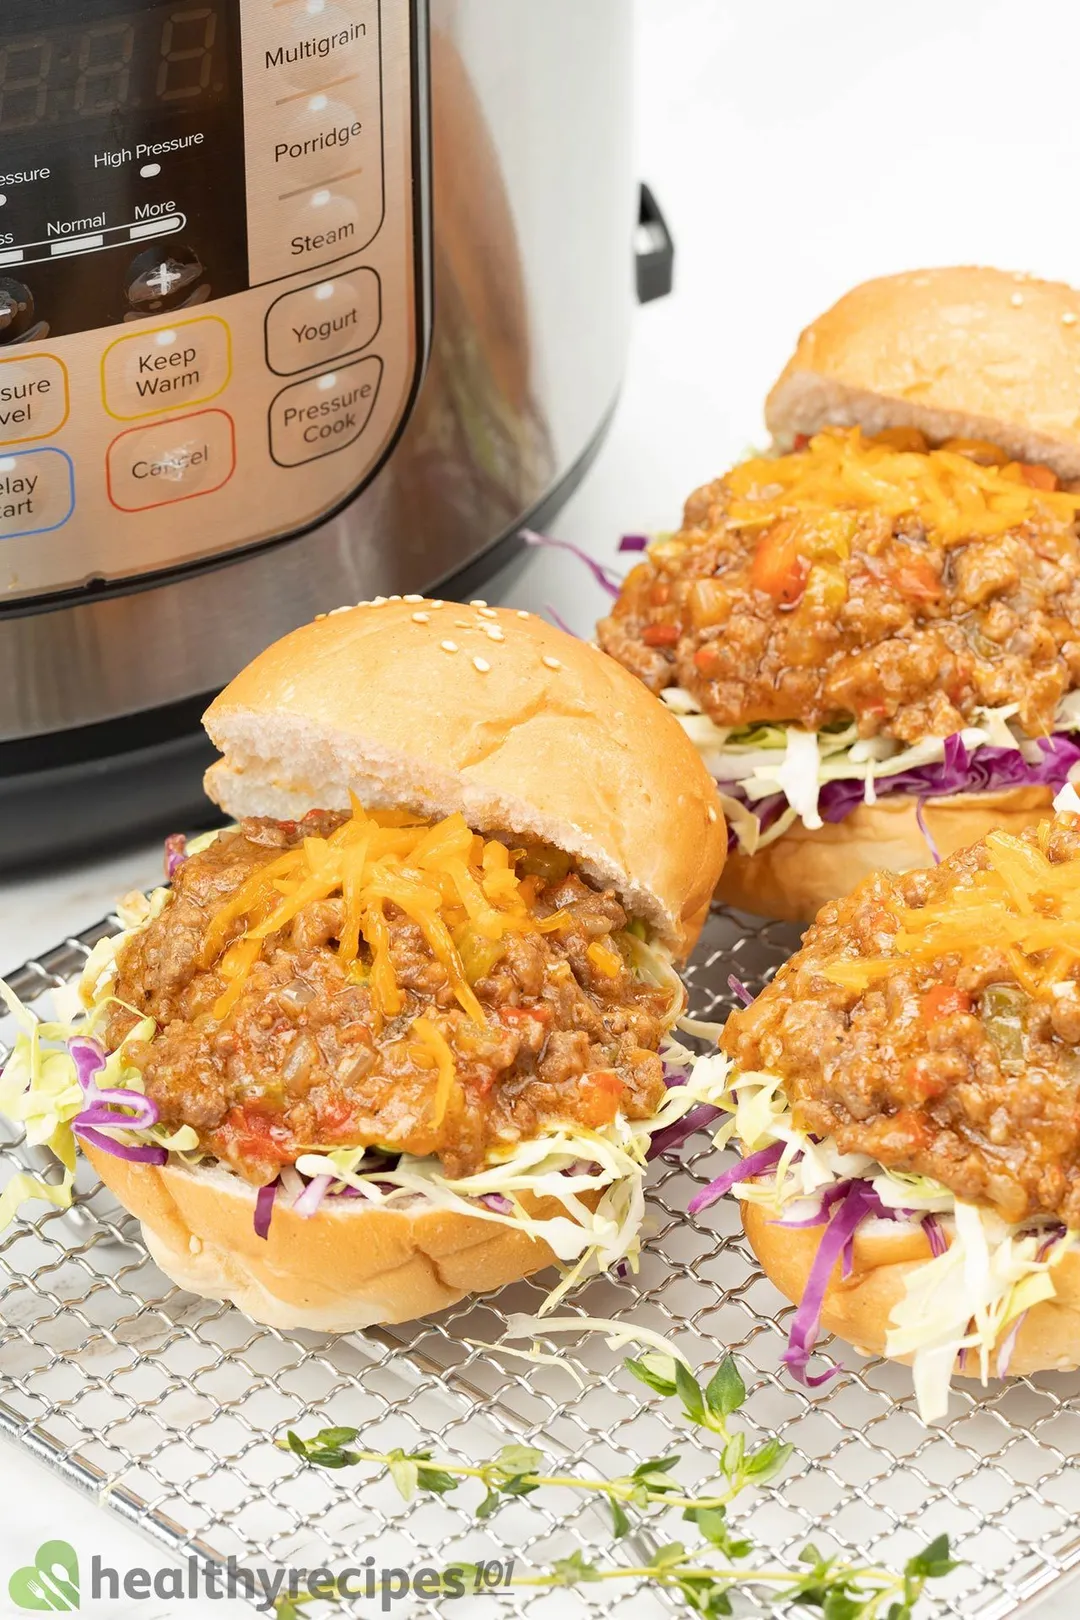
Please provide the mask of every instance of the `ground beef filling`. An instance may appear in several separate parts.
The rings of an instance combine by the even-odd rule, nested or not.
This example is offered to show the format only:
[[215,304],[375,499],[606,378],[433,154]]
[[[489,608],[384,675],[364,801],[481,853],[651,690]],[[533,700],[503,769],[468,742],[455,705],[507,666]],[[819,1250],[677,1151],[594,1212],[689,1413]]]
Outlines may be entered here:
[[[1015,530],[946,544],[910,517],[893,519],[877,511],[823,512],[761,528],[738,526],[731,519],[732,492],[723,478],[690,496],[680,532],[657,543],[628,576],[610,615],[597,626],[600,645],[657,692],[679,684],[718,726],[737,727],[753,722],[793,723],[811,730],[855,717],[861,736],[882,735],[906,744],[952,734],[973,721],[978,708],[1017,703],[1020,726],[1032,737],[1051,731],[1060,697],[1080,684],[1080,551],[1074,522],[1042,510]],[[1033,477],[1047,469],[1024,468]],[[994,446],[974,447],[991,456]]]
[[[298,824],[249,819],[179,866],[166,910],[120,952],[114,1005],[106,1034],[111,1047],[128,1033],[138,1014],[151,1014],[160,1029],[152,1043],[132,1043],[128,1050],[167,1126],[194,1126],[203,1149],[259,1184],[310,1147],[381,1145],[419,1155],[436,1154],[451,1177],[476,1170],[491,1147],[535,1135],[549,1121],[601,1127],[621,1110],[630,1118],[652,1117],[665,1091],[658,1049],[671,996],[638,980],[623,957],[627,915],[611,892],[597,890],[554,851],[528,851],[522,863],[542,877],[530,907],[538,918],[563,910],[566,920],[557,932],[512,934],[483,961],[473,961],[473,988],[488,1018],[481,1029],[459,1008],[442,964],[415,925],[391,903],[385,907],[391,958],[405,1001],[400,1015],[384,1022],[365,977],[369,957],[344,970],[334,949],[344,913],[341,899],[316,902],[299,912],[288,928],[267,939],[235,1005],[220,1023],[211,1010],[227,984],[217,967],[201,967],[203,941],[214,912],[260,867],[308,834],[326,836],[345,818],[316,814]],[[434,1128],[432,1105],[436,1077],[409,1030],[418,1015],[433,1021],[454,1055],[462,1101]],[[604,949],[602,972],[588,953],[598,943]]]
[[[964,1201],[994,1204],[1009,1222],[1042,1212],[1080,1226],[1080,982],[1068,976],[1036,997],[1025,992],[1005,951],[973,939],[970,950],[919,964],[899,956],[884,978],[858,993],[833,983],[822,970],[841,957],[881,958],[893,955],[897,908],[936,905],[949,890],[987,867],[987,848],[981,843],[950,858],[935,870],[873,876],[845,900],[824,907],[799,951],[751,1007],[731,1015],[721,1044],[742,1068],[782,1075],[800,1127],[819,1136],[834,1135],[841,1151],[868,1153],[888,1168],[931,1175]],[[1045,852],[1052,863],[1080,860],[1080,816],[1065,815],[1052,824]],[[1032,827],[1021,836],[1025,844],[1035,844],[1040,832]]]

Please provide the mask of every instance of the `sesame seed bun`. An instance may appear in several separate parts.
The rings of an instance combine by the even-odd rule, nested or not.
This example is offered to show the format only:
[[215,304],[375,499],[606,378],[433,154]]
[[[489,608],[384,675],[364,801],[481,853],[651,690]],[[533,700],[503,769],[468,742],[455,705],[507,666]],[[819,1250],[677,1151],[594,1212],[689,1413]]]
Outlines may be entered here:
[[[717,897],[737,910],[797,924],[812,921],[821,906],[846,894],[877,869],[899,872],[933,865],[931,850],[917,822],[918,801],[906,795],[888,795],[872,806],[859,804],[842,820],[811,831],[797,820],[782,836],[750,856],[737,849],[730,853],[718,886]],[[923,819],[941,858],[980,840],[994,827],[1017,833],[1049,814],[1054,794],[1050,787],[1027,785],[1003,790],[960,794],[923,801]]]
[[765,420],[779,447],[790,448],[796,434],[810,434],[827,425],[861,425],[868,434],[899,425],[919,428],[934,442],[957,436],[992,441],[1020,460],[1047,464],[1064,479],[1080,478],[1080,292],[1066,285],[984,267],[952,267],[909,272],[869,281],[847,293],[802,333],[795,352],[768,397]]
[[207,772],[206,791],[228,814],[295,818],[311,808],[348,809],[350,789],[368,808],[399,807],[436,817],[459,811],[477,831],[506,831],[538,838],[574,856],[587,876],[614,887],[632,914],[645,919],[680,957],[690,952],[700,930],[726,854],[726,830],[713,782],[678,722],[632,675],[596,648],[525,612],[420,600],[384,600],[334,612],[277,641],[243,670],[207,710],[203,724],[224,757]]
[[[890,1314],[903,1297],[908,1273],[931,1258],[931,1250],[920,1226],[869,1219],[855,1233],[852,1272],[847,1279],[841,1278],[839,1261],[827,1291],[821,1321],[823,1334],[833,1334],[855,1347],[861,1354],[884,1355]],[[1080,1254],[1069,1252],[1052,1271],[1056,1297],[1036,1304],[1023,1318],[1008,1364],[1009,1376],[1049,1370],[1072,1370],[1080,1364]],[[793,1304],[801,1301],[820,1239],[820,1229],[799,1229],[778,1225],[774,1213],[758,1204],[742,1203],[743,1224],[751,1245],[768,1278]],[[957,1373],[978,1376],[977,1358],[969,1358]]]

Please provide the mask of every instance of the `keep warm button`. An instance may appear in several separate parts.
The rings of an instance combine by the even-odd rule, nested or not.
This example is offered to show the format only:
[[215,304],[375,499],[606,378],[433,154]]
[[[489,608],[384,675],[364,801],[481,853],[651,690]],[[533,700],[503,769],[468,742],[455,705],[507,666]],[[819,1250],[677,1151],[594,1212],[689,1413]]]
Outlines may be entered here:
[[283,389],[271,403],[269,418],[271,456],[282,467],[296,467],[345,448],[357,440],[368,423],[377,395],[383,369],[382,360],[375,356],[369,357]]
[[236,463],[234,420],[224,411],[214,409],[126,431],[114,439],[107,452],[107,484],[110,502],[121,511],[134,512],[182,501],[220,489],[232,476]]

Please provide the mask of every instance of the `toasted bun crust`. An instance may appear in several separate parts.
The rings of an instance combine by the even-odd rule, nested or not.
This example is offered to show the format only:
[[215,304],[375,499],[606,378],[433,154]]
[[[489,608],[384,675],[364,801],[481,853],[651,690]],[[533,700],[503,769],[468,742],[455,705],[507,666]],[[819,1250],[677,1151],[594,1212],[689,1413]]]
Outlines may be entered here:
[[[906,1274],[932,1256],[921,1229],[882,1221],[865,1223],[855,1235],[853,1273],[844,1281],[838,1264],[826,1295],[822,1319],[822,1332],[835,1335],[865,1354],[883,1355],[889,1319],[894,1307],[904,1295]],[[1009,1375],[1022,1375],[1047,1370],[1071,1370],[1080,1365],[1080,1254],[1069,1252],[1054,1269],[1055,1298],[1036,1304],[1023,1318],[1009,1361]],[[814,1229],[795,1229],[778,1225],[774,1216],[760,1205],[742,1203],[743,1224],[752,1248],[770,1280],[793,1304],[801,1300],[821,1234]],[[978,1368],[968,1365],[966,1374],[978,1376]]]
[[937,441],[953,436],[991,440],[1019,459],[1048,464],[1063,478],[1080,477],[1080,292],[1067,286],[989,268],[955,267],[910,272],[870,281],[854,288],[801,334],[795,353],[768,396],[765,419],[779,447],[788,448],[797,433],[812,433],[825,425],[860,424],[869,434],[892,426],[915,426]]
[[[254,1232],[255,1189],[217,1165],[158,1167],[129,1163],[84,1143],[84,1151],[107,1188],[142,1222],[143,1234],[154,1261],[178,1286],[205,1297],[229,1300],[253,1320],[278,1328],[341,1332],[425,1317],[472,1293],[496,1288],[554,1263],[549,1246],[511,1227],[421,1205],[414,1210],[390,1211],[353,1199],[324,1204],[313,1218],[299,1217],[279,1199],[265,1241]],[[559,1207],[547,1199],[532,1206],[532,1214],[556,1213]]]
[[[902,794],[883,798],[872,806],[861,804],[843,820],[812,832],[797,820],[785,834],[750,857],[736,849],[729,857],[717,889],[718,898],[736,909],[788,922],[810,922],[823,904],[848,893],[864,877],[877,870],[903,871],[932,865],[932,856],[917,823],[917,800]],[[977,841],[995,827],[1017,832],[1049,813],[1054,790],[1030,784],[995,792],[968,793],[924,801],[923,818],[942,858]]]
[[367,807],[407,807],[432,816],[460,811],[477,830],[507,830],[540,838],[575,856],[587,874],[615,887],[632,912],[648,920],[680,956],[688,953],[699,934],[726,851],[726,833],[713,782],[682,728],[644,686],[607,655],[534,616],[512,610],[398,599],[338,611],[291,633],[255,658],[210,706],[203,723],[224,757],[207,772],[206,792],[231,815],[294,817],[311,808],[348,808],[350,788]]

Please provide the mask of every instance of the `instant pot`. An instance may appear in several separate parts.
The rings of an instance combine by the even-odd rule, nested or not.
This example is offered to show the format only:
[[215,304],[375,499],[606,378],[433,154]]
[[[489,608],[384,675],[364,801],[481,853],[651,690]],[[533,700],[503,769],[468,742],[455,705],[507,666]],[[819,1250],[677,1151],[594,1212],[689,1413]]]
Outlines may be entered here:
[[0,50],[0,860],[9,865],[206,813],[199,786],[206,748],[197,720],[206,702],[261,646],[322,610],[379,593],[472,590],[523,522],[545,522],[594,454],[618,393],[634,300],[670,287],[671,244],[650,196],[634,182],[631,134],[631,7],[621,0],[193,0],[5,0]]

